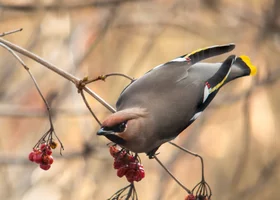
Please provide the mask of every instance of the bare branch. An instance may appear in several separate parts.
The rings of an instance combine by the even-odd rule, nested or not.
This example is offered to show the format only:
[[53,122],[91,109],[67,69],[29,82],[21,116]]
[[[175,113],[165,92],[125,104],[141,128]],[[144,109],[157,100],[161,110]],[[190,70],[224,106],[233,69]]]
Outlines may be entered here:
[[1,34],[0,33],[0,37],[4,37],[4,36],[18,32],[22,31],[24,29],[21,28],[19,29],[14,30],[6,32],[5,32]]
[[0,42],[0,46],[4,47],[6,49],[20,62],[23,67],[27,70],[29,69],[20,57],[10,48],[6,45],[1,43]]
[[[55,136],[59,142],[62,150],[63,149],[64,149],[63,145],[59,138],[56,134],[54,128],[52,120],[51,111],[50,107],[48,103],[44,97],[42,93],[36,80],[29,69],[20,57],[11,49],[5,45],[1,43],[0,44],[2,46],[12,53],[15,57],[22,65],[28,73],[32,80],[36,88],[36,89],[44,103],[48,113],[49,123],[50,123],[50,127],[49,131],[48,131],[43,135],[47,135],[46,136],[51,132],[53,132]],[[35,146],[42,140],[40,139],[38,143]],[[42,138],[44,139],[45,137],[43,136]]]
[[175,180],[177,184],[181,186],[188,194],[191,194],[191,190],[190,190],[187,188],[174,176],[165,166],[157,157],[155,154],[154,156],[153,156],[156,160],[167,173]]
[[66,72],[61,69],[60,69],[52,64],[46,61],[42,58],[32,53],[27,50],[12,43],[8,41],[1,38],[0,39],[0,43],[2,43],[4,44],[13,50],[26,56],[32,59],[46,67],[60,75],[65,78],[74,83],[76,83],[79,81],[78,78],[77,78],[70,74]]
[[94,118],[101,127],[101,122],[100,121],[94,113],[91,108],[87,101],[83,91],[82,89],[80,92],[84,102],[86,105],[88,109],[91,113]]
[[84,84],[87,84],[92,83],[96,81],[101,80],[105,81],[108,77],[115,76],[119,76],[129,79],[130,81],[134,81],[135,79],[131,77],[129,77],[129,76],[122,73],[111,73],[109,74],[101,75],[94,79],[89,80],[85,81],[84,80]]
[[85,2],[73,4],[67,4],[62,2],[58,4],[45,5],[39,6],[35,4],[17,5],[13,5],[5,3],[0,3],[0,8],[5,9],[19,11],[29,12],[33,12],[39,9],[39,8],[44,10],[53,11],[65,9],[66,10],[75,9],[79,9],[91,7],[102,7],[115,6],[119,4],[123,4],[128,2],[132,2],[149,1],[147,0],[98,0],[100,1]]
[[[59,68],[40,57],[32,53],[27,50],[12,43],[2,38],[0,38],[0,43],[4,44],[7,46],[11,49],[28,57],[39,63],[58,74],[68,80],[75,84],[77,86],[80,82],[80,80],[76,77],[69,73]],[[84,89],[84,90],[110,111],[115,113],[115,109],[105,101],[98,95],[90,89],[89,88],[85,86]]]

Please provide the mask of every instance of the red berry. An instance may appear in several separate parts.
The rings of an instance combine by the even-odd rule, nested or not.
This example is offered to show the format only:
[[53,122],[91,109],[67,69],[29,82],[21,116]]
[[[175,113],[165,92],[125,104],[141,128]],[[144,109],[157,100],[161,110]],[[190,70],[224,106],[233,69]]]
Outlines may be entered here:
[[44,154],[42,156],[42,164],[48,164],[48,155]]
[[49,148],[46,149],[46,154],[48,155],[52,155],[52,150]]
[[125,174],[126,176],[126,174],[128,170],[127,166],[124,166],[120,168],[117,170],[117,176],[119,177],[123,177]]
[[142,180],[142,178],[140,172],[141,171],[136,171],[134,175],[134,180],[138,182]]
[[49,164],[40,164],[40,168],[44,170],[46,170],[50,169],[51,165]]
[[136,160],[134,156],[130,155],[128,155],[128,161],[131,162],[135,162]]
[[142,180],[145,176],[145,171],[141,169],[139,170],[138,171],[141,178]]
[[129,168],[132,169],[137,169],[137,165],[138,166],[136,162],[130,162],[129,164]]
[[34,162],[34,154],[36,153],[32,152],[29,154],[29,160],[33,162]]
[[128,178],[127,176],[127,181],[131,183],[134,181],[134,178]]
[[138,162],[138,164],[137,162],[138,168],[143,168],[143,165],[142,164]]
[[42,159],[42,164],[52,164],[53,162],[53,157],[45,154],[43,154]]
[[33,159],[35,162],[39,164],[42,163],[42,156],[43,156],[42,152],[39,152],[39,151],[35,153],[33,157]]
[[49,159],[48,164],[51,164],[49,165],[53,164],[53,160],[54,161],[52,156],[49,156]]
[[115,146],[110,146],[110,149],[109,150],[111,155],[115,158],[116,158],[119,151]]
[[123,165],[124,167],[124,163],[120,160],[115,160],[113,166],[114,164],[114,169],[118,169],[122,167]]
[[186,200],[196,200],[196,196],[192,195],[194,194],[190,194],[186,196],[185,199]]
[[122,160],[126,157],[127,153],[124,151],[119,151],[116,155],[116,159]]
[[141,166],[138,165],[138,168],[139,170],[143,170],[144,171],[143,165],[139,165]]
[[46,146],[47,146],[46,143],[43,143],[40,145],[40,149],[41,151],[45,150]]
[[133,182],[135,179],[134,180],[135,174],[135,170],[133,169],[129,169],[126,173],[126,177],[129,182]]

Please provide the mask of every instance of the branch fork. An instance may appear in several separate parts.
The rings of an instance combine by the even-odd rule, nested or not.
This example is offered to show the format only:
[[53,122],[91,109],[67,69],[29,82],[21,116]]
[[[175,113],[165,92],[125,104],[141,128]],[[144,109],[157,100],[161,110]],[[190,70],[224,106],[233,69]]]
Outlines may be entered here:
[[[40,145],[43,141],[44,143],[46,138],[52,142],[52,135],[53,133],[61,145],[61,149],[64,149],[62,143],[57,136],[55,132],[51,116],[51,110],[46,100],[42,94],[36,81],[29,69],[19,56],[14,52],[17,52],[41,64],[59,75],[73,83],[77,87],[78,91],[81,95],[85,104],[99,125],[101,126],[101,123],[90,107],[89,103],[88,103],[84,94],[84,90],[112,113],[116,112],[116,110],[86,85],[100,80],[105,81],[109,77],[114,76],[118,76],[126,78],[132,82],[136,80],[122,73],[112,73],[98,76],[97,78],[91,79],[87,77],[80,79],[69,73],[59,68],[45,60],[37,55],[32,53],[27,50],[12,43],[2,38],[0,38],[0,45],[9,51],[21,64],[25,68],[29,74],[48,111],[49,120],[50,124],[50,128],[43,136],[34,147]],[[210,194],[209,200],[211,196],[211,190],[209,186],[204,179],[204,168],[203,161],[202,157],[187,150],[171,142],[169,143],[178,148],[190,154],[198,157],[201,159],[202,169],[202,178],[201,182],[196,185],[192,191],[187,188],[177,179],[174,176],[161,162],[157,157],[156,154],[152,156],[178,184],[189,194],[191,194],[197,190],[196,194],[200,195],[201,194],[205,196]],[[129,188],[129,193],[125,199],[129,199],[130,197],[138,199],[133,183],[128,186],[120,190],[111,197],[111,199],[118,199],[119,197],[123,198],[122,194],[125,190]],[[18,29],[16,30],[7,32],[0,34],[0,37],[10,34],[18,32],[23,29]]]

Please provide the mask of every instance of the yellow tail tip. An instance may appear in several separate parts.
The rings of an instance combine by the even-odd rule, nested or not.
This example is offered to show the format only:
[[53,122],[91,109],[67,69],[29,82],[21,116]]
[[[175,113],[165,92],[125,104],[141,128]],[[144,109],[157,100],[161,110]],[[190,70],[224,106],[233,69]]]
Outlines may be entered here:
[[250,74],[251,76],[256,75],[257,71],[256,65],[255,67],[251,62],[249,57],[245,55],[243,55],[239,57],[243,60],[243,62],[247,63],[246,64],[250,69]]

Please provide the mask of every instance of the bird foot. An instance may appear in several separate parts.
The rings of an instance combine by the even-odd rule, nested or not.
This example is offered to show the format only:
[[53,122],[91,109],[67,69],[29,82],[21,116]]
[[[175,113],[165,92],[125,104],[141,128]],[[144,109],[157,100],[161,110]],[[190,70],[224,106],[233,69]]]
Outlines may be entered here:
[[160,154],[155,152],[157,151],[159,147],[158,147],[156,148],[151,151],[145,154],[150,158],[148,159],[154,159],[154,156]]

